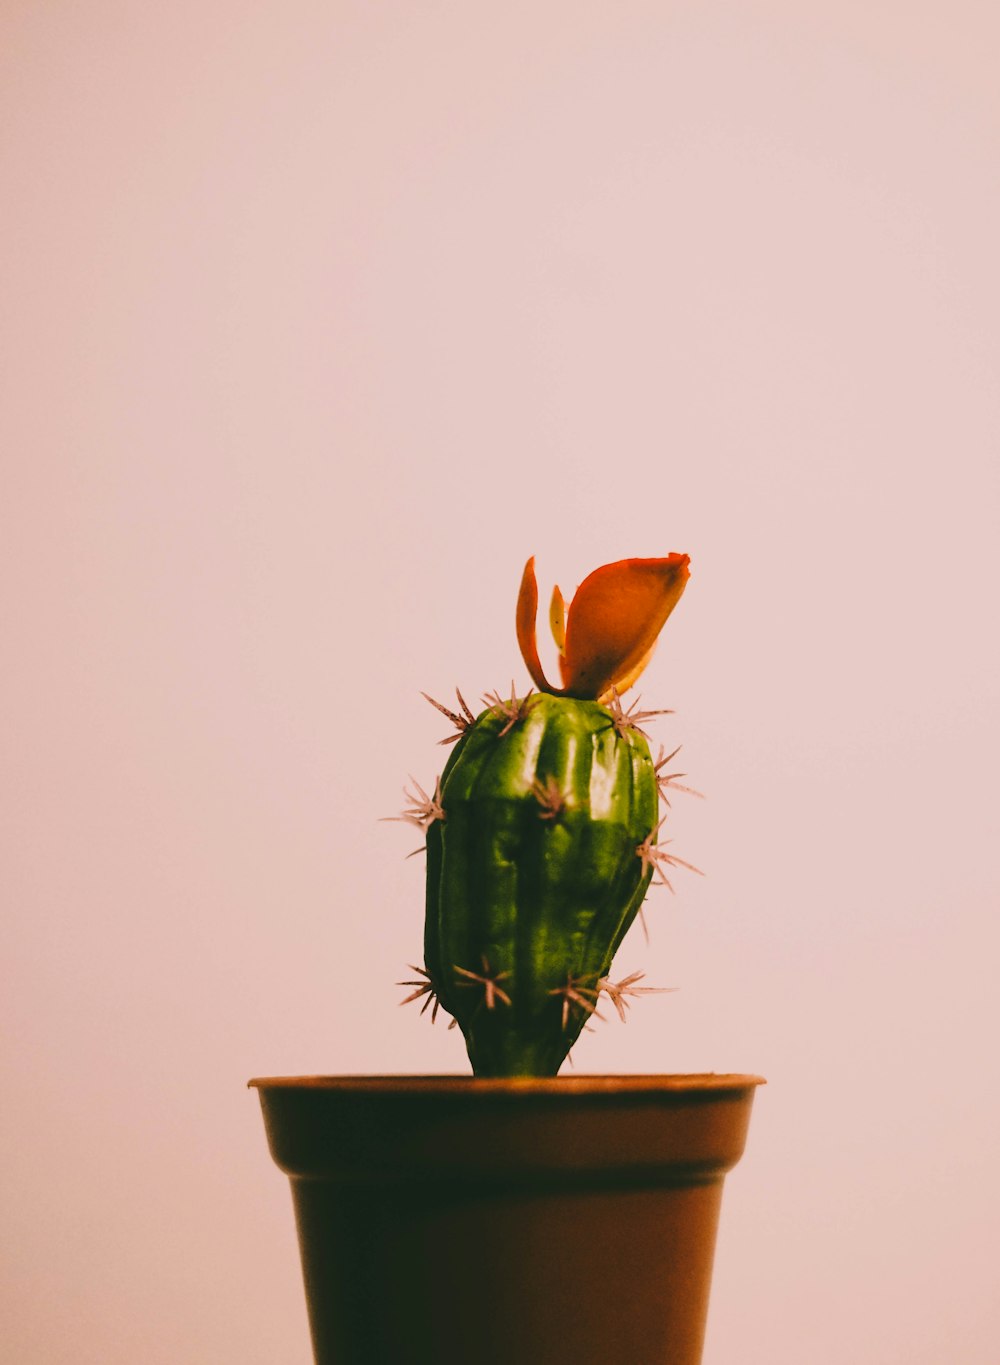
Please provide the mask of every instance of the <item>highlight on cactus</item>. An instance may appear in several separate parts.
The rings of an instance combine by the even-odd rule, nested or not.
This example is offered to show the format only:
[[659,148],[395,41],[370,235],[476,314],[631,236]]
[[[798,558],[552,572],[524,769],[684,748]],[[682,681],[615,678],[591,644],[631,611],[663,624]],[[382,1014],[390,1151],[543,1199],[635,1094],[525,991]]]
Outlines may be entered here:
[[666,770],[678,751],[651,756],[645,724],[666,712],[621,702],[651,658],[660,632],[684,591],[689,575],[687,554],[657,559],[629,559],[599,567],[583,581],[568,606],[556,586],[548,618],[559,654],[560,686],[551,685],[540,664],[536,636],[538,594],[533,558],[525,565],[516,607],[516,636],[533,686],[521,696],[494,691],[482,697],[485,709],[475,716],[457,688],[457,711],[423,694],[455,727],[440,743],[454,746],[430,794],[412,779],[402,820],[420,827],[427,842],[424,966],[413,966],[406,1003],[422,999],[421,1011],[446,1012],[463,1033],[473,1069],[477,1076],[555,1076],[583,1029],[597,1018],[602,995],[623,1022],[632,999],[658,992],[638,971],[612,982],[612,963],[654,880],[671,888],[667,869],[699,870],[666,849],[662,831],[670,810],[668,792],[692,792]]

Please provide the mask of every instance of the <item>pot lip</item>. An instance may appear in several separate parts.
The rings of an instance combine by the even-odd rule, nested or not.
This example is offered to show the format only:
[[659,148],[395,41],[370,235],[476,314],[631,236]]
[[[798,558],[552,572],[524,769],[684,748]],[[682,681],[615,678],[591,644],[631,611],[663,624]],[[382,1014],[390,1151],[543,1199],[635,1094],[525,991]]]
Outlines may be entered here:
[[527,1077],[481,1078],[457,1073],[434,1075],[369,1075],[256,1077],[247,1082],[247,1087],[261,1090],[339,1091],[348,1093],[403,1094],[503,1094],[546,1095],[682,1093],[699,1092],[715,1093],[745,1091],[767,1082],[762,1076],[734,1073],[576,1075],[561,1077]]

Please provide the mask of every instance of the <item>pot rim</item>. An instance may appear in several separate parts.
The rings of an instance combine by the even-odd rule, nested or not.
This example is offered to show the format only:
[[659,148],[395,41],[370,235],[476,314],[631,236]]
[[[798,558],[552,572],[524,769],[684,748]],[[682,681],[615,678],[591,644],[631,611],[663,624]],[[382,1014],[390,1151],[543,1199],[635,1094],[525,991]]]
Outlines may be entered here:
[[744,1091],[766,1083],[765,1078],[752,1074],[732,1073],[577,1075],[561,1077],[523,1077],[481,1078],[457,1073],[434,1075],[409,1074],[391,1075],[313,1075],[251,1078],[246,1086],[260,1090],[335,1090],[352,1093],[479,1094],[501,1093],[534,1095],[545,1094],[626,1094]]

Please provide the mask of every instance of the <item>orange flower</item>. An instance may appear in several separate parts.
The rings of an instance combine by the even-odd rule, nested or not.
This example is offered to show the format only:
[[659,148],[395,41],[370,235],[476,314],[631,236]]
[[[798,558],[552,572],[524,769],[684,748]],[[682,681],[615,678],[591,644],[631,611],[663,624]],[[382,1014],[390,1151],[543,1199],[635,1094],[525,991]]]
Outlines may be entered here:
[[563,688],[551,687],[543,672],[537,651],[536,630],[538,595],[533,556],[525,565],[517,605],[516,628],[520,648],[531,679],[541,691],[575,698],[605,700],[615,693],[620,694],[634,683],[650,659],[660,631],[684,590],[689,574],[689,556],[672,552],[666,559],[627,559],[598,568],[582,582],[567,609],[559,587],[554,588],[549,621],[559,650]]

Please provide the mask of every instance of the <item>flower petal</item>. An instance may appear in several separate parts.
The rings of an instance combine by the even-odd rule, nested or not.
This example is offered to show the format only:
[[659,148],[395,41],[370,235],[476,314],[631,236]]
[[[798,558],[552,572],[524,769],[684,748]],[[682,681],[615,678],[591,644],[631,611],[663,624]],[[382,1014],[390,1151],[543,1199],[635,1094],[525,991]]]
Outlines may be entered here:
[[655,643],[641,658],[632,669],[625,674],[616,677],[614,681],[597,699],[604,704],[609,704],[615,695],[620,697],[633,685],[649,663],[655,651]]
[[565,694],[580,698],[600,698],[614,687],[620,692],[635,681],[654,648],[659,633],[681,595],[689,576],[689,556],[673,553],[663,559],[628,559],[601,567],[585,578],[570,604],[562,669]]
[[516,615],[516,633],[522,656],[531,678],[540,691],[557,694],[560,690],[549,685],[542,669],[537,649],[536,626],[538,599],[537,584],[534,569],[534,557],[530,557],[525,566],[518,596]]
[[561,654],[565,647],[565,613],[566,609],[564,599],[557,584],[553,590],[550,606],[550,627],[556,644]]

